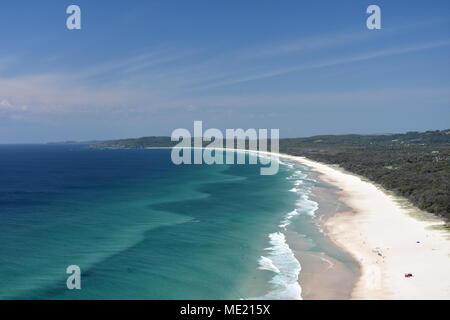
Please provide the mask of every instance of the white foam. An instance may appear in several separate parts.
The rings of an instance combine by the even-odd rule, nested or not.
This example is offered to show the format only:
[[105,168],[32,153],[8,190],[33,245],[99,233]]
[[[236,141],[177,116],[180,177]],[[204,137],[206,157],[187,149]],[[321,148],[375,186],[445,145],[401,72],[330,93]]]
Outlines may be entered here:
[[272,271],[276,273],[280,273],[280,270],[274,265],[272,260],[271,259],[264,256],[261,256],[259,260],[259,269],[264,270]]
[[[259,260],[259,269],[274,272],[275,274],[269,282],[271,289],[266,295],[253,299],[302,299],[301,294],[301,288],[298,282],[298,277],[301,270],[300,262],[296,258],[294,253],[286,242],[285,235],[281,232],[270,233],[269,237],[271,246],[265,249],[269,253],[265,256],[261,256]],[[311,193],[311,184],[315,182],[313,179],[307,179],[307,175],[301,170],[295,170],[291,175],[285,179],[293,180],[294,187],[288,191],[297,193],[299,197],[295,204],[296,208],[285,215],[279,225],[279,227],[285,230],[291,223],[292,218],[301,214],[305,214],[313,216],[318,208],[318,203],[308,198]]]
[[309,215],[311,216],[315,216],[315,213],[319,207],[318,203],[309,199],[309,191],[305,191],[301,196],[299,200],[296,202],[297,208],[300,213],[304,213]]
[[286,227],[291,223],[291,219],[295,216],[300,214],[298,210],[296,209],[294,209],[294,210],[288,213],[281,222],[279,226],[279,227],[285,229],[286,231]]
[[264,296],[255,298],[256,299],[288,299],[297,300],[301,299],[301,288],[298,282],[298,278],[301,268],[299,261],[295,257],[294,253],[286,242],[284,233],[277,232],[269,235],[271,247],[265,248],[269,253],[267,259],[260,259],[260,269],[261,267],[261,262],[266,263],[270,260],[271,263],[278,271],[269,282],[271,286],[271,291]]

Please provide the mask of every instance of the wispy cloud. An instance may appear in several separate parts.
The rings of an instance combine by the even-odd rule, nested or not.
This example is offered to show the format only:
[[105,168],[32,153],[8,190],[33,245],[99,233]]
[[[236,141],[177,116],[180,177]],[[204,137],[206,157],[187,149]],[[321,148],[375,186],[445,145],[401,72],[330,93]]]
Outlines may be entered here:
[[12,104],[9,100],[5,99],[1,99],[3,100],[0,100],[0,112],[3,111],[16,111],[16,110],[20,111],[24,111],[28,110],[28,107],[24,105],[19,106],[17,105]]
[[219,110],[234,108],[239,109],[245,108],[257,110],[261,108],[275,107],[279,110],[294,109],[327,108],[339,108],[353,106],[357,105],[360,108],[369,108],[375,105],[366,103],[369,101],[377,101],[377,104],[395,103],[408,101],[411,102],[419,102],[428,103],[432,98],[434,102],[446,102],[450,101],[450,86],[439,86],[441,87],[429,88],[377,89],[350,91],[332,91],[320,90],[316,92],[292,93],[276,94],[270,93],[231,95],[209,96],[180,99],[167,107],[180,108],[181,105],[187,110],[207,111],[216,112]]
[[410,23],[406,23],[401,25],[384,29],[382,33],[375,33],[365,30],[357,32],[351,31],[344,32],[344,31],[325,34],[315,35],[299,38],[292,38],[288,40],[276,42],[265,45],[239,51],[240,58],[251,58],[249,59],[262,58],[279,57],[306,52],[314,52],[320,50],[345,46],[352,46],[381,38],[385,39],[402,33],[415,31],[419,28],[434,26],[443,22],[448,22],[448,20],[434,20],[432,21],[422,21]]
[[298,65],[272,70],[267,72],[249,75],[243,77],[214,82],[209,85],[200,87],[199,89],[206,89],[230,85],[257,80],[270,78],[296,72],[329,67],[363,61],[384,57],[405,54],[423,50],[431,49],[450,45],[450,39],[441,41],[406,47],[385,49],[356,55],[312,63],[302,65]]
[[[286,55],[338,47],[366,39],[367,34],[337,34],[300,39],[282,44],[268,44],[250,48],[242,48],[204,59],[208,54],[197,49],[182,49],[165,46],[153,48],[121,58],[117,58],[88,65],[81,69],[60,73],[30,74],[13,77],[0,76],[0,108],[9,112],[58,114],[77,113],[87,114],[104,112],[125,113],[132,111],[150,112],[163,109],[192,109],[211,107],[256,106],[281,104],[298,106],[307,103],[318,105],[335,101],[355,101],[356,95],[321,92],[318,96],[279,94],[238,96],[231,93],[219,96],[208,94],[209,89],[224,87],[257,80],[274,78],[294,73],[316,69],[325,69],[330,67],[437,48],[450,45],[450,40],[435,41],[409,46],[392,47],[356,54],[352,54],[300,64],[264,64],[254,63],[253,59],[259,59],[280,61]],[[5,65],[12,63],[8,58],[0,59],[0,71],[4,60]]]
[[357,33],[350,33],[328,34],[319,36],[314,36],[275,43],[268,45],[243,50],[239,52],[240,58],[246,58],[250,59],[265,58],[277,57],[305,52],[313,52],[319,50],[346,45],[371,38],[367,32],[361,32]]
[[99,63],[92,66],[88,66],[84,69],[76,74],[76,76],[82,79],[89,78],[93,78],[104,75],[115,75],[114,80],[119,76],[128,76],[142,72],[147,72],[153,68],[166,66],[171,63],[185,59],[195,53],[195,50],[189,49],[181,50],[165,47],[160,47],[158,48],[151,48],[145,51],[122,58],[118,58],[104,62]]

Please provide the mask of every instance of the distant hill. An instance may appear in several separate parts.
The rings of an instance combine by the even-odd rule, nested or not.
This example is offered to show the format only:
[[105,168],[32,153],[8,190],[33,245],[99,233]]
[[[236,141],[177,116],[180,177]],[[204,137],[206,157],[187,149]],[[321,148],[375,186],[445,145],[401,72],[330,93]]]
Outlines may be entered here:
[[154,136],[152,137],[148,137],[125,139],[107,141],[94,144],[92,145],[96,147],[107,148],[136,148],[157,147],[169,147],[173,146],[177,144],[177,142],[172,142],[170,137],[162,136]]
[[59,145],[63,144],[65,145],[70,144],[87,145],[93,145],[98,144],[104,142],[102,141],[96,140],[93,140],[89,141],[69,141],[53,142],[49,142],[46,144],[51,145]]
[[[406,198],[420,208],[437,215],[450,219],[450,129],[441,131],[409,132],[402,134],[362,135],[351,134],[347,135],[326,135],[303,138],[280,139],[280,152],[300,156],[305,156],[311,159],[330,164],[336,164],[351,172],[361,175]],[[92,147],[111,148],[128,148],[169,147],[174,146],[177,142],[172,142],[169,137],[142,137],[144,138],[116,140],[93,144]]]

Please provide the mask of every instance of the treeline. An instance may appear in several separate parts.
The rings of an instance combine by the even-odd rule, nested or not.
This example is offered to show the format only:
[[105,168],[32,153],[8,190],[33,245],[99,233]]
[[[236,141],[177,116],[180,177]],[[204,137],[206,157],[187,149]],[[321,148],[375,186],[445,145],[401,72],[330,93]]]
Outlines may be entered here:
[[[280,152],[293,155],[304,156],[321,162],[338,165],[349,171],[363,176],[408,199],[419,208],[450,220],[450,130],[442,131],[410,132],[403,134],[369,135],[328,135],[303,138],[280,139]],[[176,145],[167,137],[147,137],[145,138],[118,140],[105,142],[94,145],[98,147],[127,148],[162,147]]]
[[305,156],[311,159],[330,164],[337,164],[347,170],[365,177],[408,199],[419,208],[450,220],[450,129],[445,131],[411,132],[405,134],[361,136],[357,135],[333,136],[320,136],[308,138],[292,139],[281,139],[280,144],[280,151],[287,154]]
[[162,136],[157,136],[153,137],[146,137],[131,139],[126,139],[114,140],[102,142],[96,144],[92,144],[93,147],[108,148],[137,148],[160,147],[170,147],[174,146],[178,142],[172,142],[170,137]]

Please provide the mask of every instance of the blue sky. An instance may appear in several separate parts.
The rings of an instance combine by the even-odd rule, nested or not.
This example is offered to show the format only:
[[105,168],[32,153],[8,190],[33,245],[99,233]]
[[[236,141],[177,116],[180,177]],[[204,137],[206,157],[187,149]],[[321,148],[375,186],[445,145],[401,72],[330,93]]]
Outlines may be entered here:
[[[275,1],[255,0],[177,1],[49,0],[37,1],[13,0],[0,3],[0,143],[20,143],[74,140],[105,139],[154,135],[170,135],[173,129],[184,127],[192,130],[193,120],[203,120],[205,128],[279,128],[282,137],[306,136],[320,134],[404,132],[411,130],[445,129],[450,127],[450,1],[330,1]],[[69,31],[66,27],[66,8],[71,4],[80,5],[82,12],[82,31]],[[380,5],[382,12],[382,30],[366,29],[366,8],[371,4]]]

